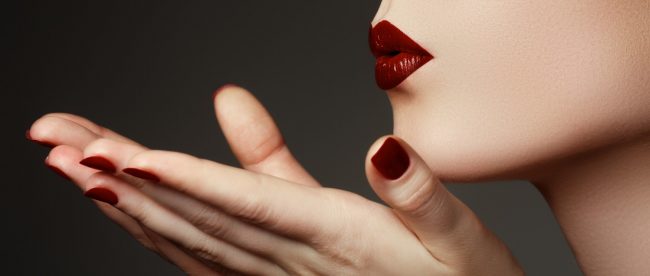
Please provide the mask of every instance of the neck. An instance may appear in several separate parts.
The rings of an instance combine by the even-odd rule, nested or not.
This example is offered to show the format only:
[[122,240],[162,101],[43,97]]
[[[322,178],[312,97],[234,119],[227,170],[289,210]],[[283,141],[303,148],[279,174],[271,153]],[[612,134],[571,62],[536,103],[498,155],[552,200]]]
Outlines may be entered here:
[[559,169],[553,170],[552,176],[531,181],[541,192],[553,211],[583,271],[588,275],[641,275],[650,271],[650,139],[646,136],[644,139],[605,149],[568,160]]

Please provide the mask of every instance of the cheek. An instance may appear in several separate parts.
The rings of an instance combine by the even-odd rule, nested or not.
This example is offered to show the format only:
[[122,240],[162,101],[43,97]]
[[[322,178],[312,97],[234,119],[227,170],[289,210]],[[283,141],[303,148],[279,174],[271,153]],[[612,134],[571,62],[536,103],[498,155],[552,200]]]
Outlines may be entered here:
[[436,7],[439,12],[419,19],[431,23],[422,32],[430,33],[422,40],[438,57],[418,72],[418,76],[407,84],[408,95],[391,95],[395,118],[395,133],[409,141],[444,179],[455,181],[470,181],[529,176],[526,168],[612,143],[650,130],[650,87],[648,83],[650,51],[638,24],[644,20],[630,16],[635,13],[610,1],[596,4],[592,1],[461,1]]

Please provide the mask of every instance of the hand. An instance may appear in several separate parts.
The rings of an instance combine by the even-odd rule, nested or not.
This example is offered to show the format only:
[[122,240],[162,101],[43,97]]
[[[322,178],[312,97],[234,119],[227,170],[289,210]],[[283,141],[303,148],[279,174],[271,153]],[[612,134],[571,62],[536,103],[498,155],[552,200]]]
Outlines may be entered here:
[[[245,91],[238,93],[215,93],[215,110],[222,129],[236,156],[247,169],[299,181],[308,185],[319,185],[292,156],[284,144],[277,128],[269,115],[254,97]],[[56,172],[74,181],[85,191],[85,182],[97,171],[78,164],[83,159],[81,151],[90,143],[103,139],[108,139],[128,143],[144,149],[141,145],[111,130],[98,125],[84,118],[72,114],[52,113],[44,116],[35,122],[27,133],[28,139],[49,147],[57,147],[54,151],[64,154],[52,154],[59,157],[47,158],[46,163]],[[117,223],[146,247],[176,265],[189,274],[206,275],[207,267],[196,260],[191,252],[186,252],[112,206],[95,200],[100,210]],[[141,180],[122,175],[123,179],[131,184],[141,188],[144,193],[167,193],[168,198],[176,197],[186,198],[173,191],[164,191]],[[233,110],[233,108],[241,108],[243,112]]]
[[[101,139],[110,139],[140,146],[135,142],[111,130],[95,124],[87,119],[72,114],[58,113],[52,113],[44,116],[35,122],[26,134],[28,139],[58,151],[66,152],[60,160],[51,160],[49,156],[45,159],[46,165],[65,178],[74,182],[84,189],[86,180],[98,171],[79,164],[82,159],[82,149],[92,142]],[[98,201],[94,201],[98,208],[111,219],[124,229],[145,247],[155,252],[168,261],[176,265],[190,275],[209,275],[214,271],[201,263],[199,259],[186,252],[155,232],[149,229],[111,205]],[[141,180],[132,178],[126,179],[129,183],[143,188],[148,185]]]
[[[156,232],[217,267],[225,267],[244,273],[349,273],[405,274],[410,268],[413,273],[472,274],[481,268],[481,273],[491,272],[501,275],[519,272],[507,249],[480,223],[469,209],[448,193],[422,161],[402,140],[392,140],[387,144],[405,149],[410,165],[404,175],[395,180],[389,180],[372,165],[370,158],[385,139],[381,139],[371,148],[366,169],[371,184],[380,197],[395,209],[390,209],[347,192],[318,187],[291,156],[267,113],[259,105],[243,104],[254,109],[240,113],[268,118],[253,128],[253,133],[266,135],[243,135],[239,137],[267,137],[256,158],[246,158],[254,155],[233,143],[233,133],[246,133],[228,130],[228,122],[220,121],[233,150],[247,170],[238,169],[178,153],[151,151],[137,145],[105,139],[97,140],[84,148],[85,157],[102,156],[119,169],[133,167],[157,176],[164,187],[142,182],[139,190],[128,184],[134,180],[120,174],[98,173],[87,179],[72,177],[87,191],[100,186],[116,193],[119,199],[116,206]],[[74,155],[72,147],[60,146],[51,153],[49,162],[64,168],[74,167],[75,163],[66,163],[66,159]],[[282,178],[251,172],[263,170],[286,173]],[[181,199],[174,189],[201,200],[196,201],[188,197]],[[296,184],[290,178],[301,179],[310,186]],[[248,94],[242,91],[231,91],[230,97]],[[74,169],[63,170],[69,175],[75,174]],[[245,97],[240,100],[255,101]],[[251,125],[243,122],[240,127]]]

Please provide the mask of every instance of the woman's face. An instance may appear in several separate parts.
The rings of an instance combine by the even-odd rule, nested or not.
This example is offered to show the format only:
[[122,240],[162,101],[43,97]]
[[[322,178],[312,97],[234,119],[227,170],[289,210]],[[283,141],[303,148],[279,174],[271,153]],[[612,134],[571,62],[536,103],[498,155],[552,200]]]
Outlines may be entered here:
[[420,0],[384,0],[372,24],[385,20],[391,22],[433,55],[434,59],[427,63],[397,87],[388,91],[394,114],[394,132],[412,145],[444,181],[474,181],[507,178],[530,178],[539,173],[532,170],[581,153],[642,135],[650,131],[650,0],[597,1],[593,0],[472,0],[450,1]]

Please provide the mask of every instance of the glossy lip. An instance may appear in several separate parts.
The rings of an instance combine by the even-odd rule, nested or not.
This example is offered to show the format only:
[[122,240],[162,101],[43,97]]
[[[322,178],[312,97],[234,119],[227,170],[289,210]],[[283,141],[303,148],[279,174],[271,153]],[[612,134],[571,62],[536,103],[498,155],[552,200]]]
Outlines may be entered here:
[[369,34],[369,42],[371,51],[376,58],[375,73],[375,77],[378,85],[381,89],[388,90],[396,87],[422,66],[434,58],[433,56],[395,26],[389,22],[384,20],[378,23],[375,27],[371,27]]

